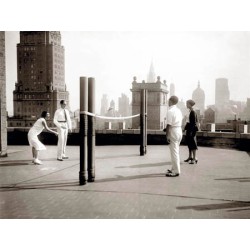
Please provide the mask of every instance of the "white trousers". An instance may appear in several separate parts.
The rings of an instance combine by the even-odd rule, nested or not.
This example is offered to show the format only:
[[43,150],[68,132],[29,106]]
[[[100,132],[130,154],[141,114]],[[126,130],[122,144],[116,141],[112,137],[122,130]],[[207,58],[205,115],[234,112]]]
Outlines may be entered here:
[[[64,156],[65,156],[66,151],[66,147],[68,134],[68,128],[64,129],[59,127],[57,127],[58,137],[57,154],[57,158],[61,158],[60,159]],[[67,127],[67,123],[62,123],[63,126]]]
[[171,127],[169,131],[170,135],[169,133],[170,145],[169,144],[170,149],[170,152],[172,165],[172,169],[171,169],[173,173],[177,173],[180,174],[180,163],[179,146],[182,139],[182,128],[180,127]]

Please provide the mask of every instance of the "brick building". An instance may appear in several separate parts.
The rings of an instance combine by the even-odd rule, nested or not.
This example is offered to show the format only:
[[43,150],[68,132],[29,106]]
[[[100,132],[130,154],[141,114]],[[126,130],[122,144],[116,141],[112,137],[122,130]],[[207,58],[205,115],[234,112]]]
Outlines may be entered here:
[[0,135],[0,156],[7,156],[7,121],[6,102],[6,83],[5,54],[5,33],[4,31],[0,31],[0,128],[1,126]]
[[64,48],[61,44],[61,36],[60,32],[44,31],[34,31],[30,32],[20,32],[20,42],[17,46],[17,81],[13,92],[14,112],[14,117],[10,118],[8,122],[10,127],[30,127],[39,116],[44,109],[51,114],[51,120],[47,121],[49,126],[53,126],[52,120],[55,110],[60,107],[60,100],[65,99],[69,104],[69,94],[66,88],[65,80],[64,57]]

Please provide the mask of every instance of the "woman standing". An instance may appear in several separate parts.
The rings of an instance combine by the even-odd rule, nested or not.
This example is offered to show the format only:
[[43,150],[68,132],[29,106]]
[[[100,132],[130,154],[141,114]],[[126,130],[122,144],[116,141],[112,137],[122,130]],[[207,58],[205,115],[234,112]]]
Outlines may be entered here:
[[183,162],[189,162],[189,164],[197,164],[198,160],[196,156],[196,150],[198,149],[197,144],[196,133],[198,130],[198,120],[196,112],[193,109],[194,104],[195,106],[195,102],[192,100],[188,100],[186,103],[186,107],[188,108],[190,112],[189,115],[189,119],[185,126],[186,134],[186,139],[189,151],[189,157]]
[[38,158],[38,152],[41,150],[46,150],[46,148],[44,144],[42,144],[38,138],[38,135],[42,132],[44,128],[50,132],[56,134],[54,135],[58,135],[58,133],[48,128],[47,124],[45,119],[50,117],[50,115],[47,111],[43,111],[40,118],[38,119],[30,129],[28,133],[28,138],[29,144],[32,148],[33,163],[36,164],[41,165],[42,163]]

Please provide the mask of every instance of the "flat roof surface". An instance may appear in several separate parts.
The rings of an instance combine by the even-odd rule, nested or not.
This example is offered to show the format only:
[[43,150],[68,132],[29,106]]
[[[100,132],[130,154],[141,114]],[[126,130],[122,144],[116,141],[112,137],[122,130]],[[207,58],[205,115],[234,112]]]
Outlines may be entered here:
[[47,151],[41,151],[40,155],[43,165],[34,165],[31,161],[31,148],[27,146],[8,146],[8,157],[0,159],[0,175],[1,197],[0,218],[31,219],[41,218],[56,219],[64,219],[68,218],[75,219],[156,219],[187,219],[250,218],[250,156],[248,152],[234,150],[200,147],[197,153],[198,164],[191,165],[182,161],[188,157],[188,150],[186,146],[180,146],[181,164],[181,176],[173,178],[165,177],[166,170],[172,167],[168,145],[154,146],[149,145],[147,149],[147,155],[139,156],[139,146],[96,146],[95,175],[95,182],[79,186],[79,146],[67,146],[67,154],[70,158],[62,162],[56,161],[56,146],[47,146]]

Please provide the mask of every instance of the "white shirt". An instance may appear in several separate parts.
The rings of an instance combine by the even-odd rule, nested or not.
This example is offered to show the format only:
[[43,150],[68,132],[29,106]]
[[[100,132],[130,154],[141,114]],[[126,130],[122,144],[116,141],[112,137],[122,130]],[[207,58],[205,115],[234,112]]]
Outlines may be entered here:
[[72,127],[71,119],[70,118],[69,111],[66,109],[59,108],[58,111],[57,109],[54,115],[54,121],[53,119],[54,124],[58,127],[61,127],[61,122],[67,122],[68,128],[69,129],[73,128]]
[[176,105],[172,105],[171,107],[170,105],[167,115],[167,124],[171,125],[173,127],[181,127],[182,125],[182,114],[180,110]]

